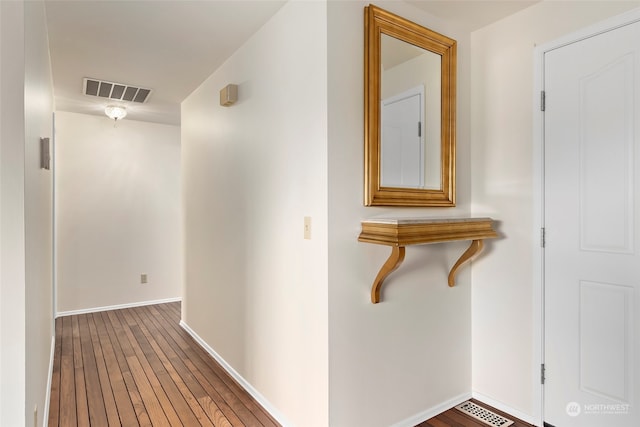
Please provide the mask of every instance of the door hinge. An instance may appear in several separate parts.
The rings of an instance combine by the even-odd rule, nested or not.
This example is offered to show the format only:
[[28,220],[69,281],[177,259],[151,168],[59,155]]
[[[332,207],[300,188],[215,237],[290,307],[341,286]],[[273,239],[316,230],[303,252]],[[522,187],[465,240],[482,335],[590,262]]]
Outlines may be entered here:
[[421,127],[421,123],[419,120],[418,125],[418,137],[419,137],[423,136],[421,134],[422,125]]
[[545,248],[546,244],[546,230],[543,226],[543,228],[541,228],[540,240],[540,244],[542,248]]
[[544,112],[546,108],[546,93],[545,91],[541,91],[540,104],[540,110]]
[[541,384],[544,384],[545,382],[545,364],[541,364]]

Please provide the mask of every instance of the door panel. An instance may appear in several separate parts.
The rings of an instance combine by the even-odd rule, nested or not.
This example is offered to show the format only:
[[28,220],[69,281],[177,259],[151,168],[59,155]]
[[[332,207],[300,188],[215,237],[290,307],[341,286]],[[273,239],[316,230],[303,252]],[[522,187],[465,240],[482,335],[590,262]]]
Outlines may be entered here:
[[579,98],[580,130],[579,137],[580,181],[581,249],[586,250],[632,253],[633,235],[633,154],[634,96],[633,85],[634,55],[627,54],[580,80]]
[[603,283],[580,281],[580,288],[580,387],[583,391],[615,401],[630,403],[630,366],[632,355],[631,349],[632,339],[630,326],[632,325],[631,306],[633,291],[632,287]]
[[640,425],[639,390],[640,322],[637,314],[640,301],[640,239],[637,225],[640,215],[640,23],[634,23],[545,53],[545,159],[544,218],[546,234],[544,286],[545,294],[545,364],[547,377],[544,389],[545,421],[559,427],[636,427]]
[[424,88],[419,87],[382,101],[381,106],[382,137],[381,142],[381,185],[385,187],[424,188],[424,141],[422,129],[424,93]]

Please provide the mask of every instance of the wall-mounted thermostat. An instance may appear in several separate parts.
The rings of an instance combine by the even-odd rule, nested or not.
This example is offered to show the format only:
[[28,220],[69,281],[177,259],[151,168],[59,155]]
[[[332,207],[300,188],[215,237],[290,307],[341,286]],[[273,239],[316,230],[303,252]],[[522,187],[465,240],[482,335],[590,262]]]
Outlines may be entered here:
[[233,84],[229,84],[220,91],[220,106],[230,106],[234,104],[237,100],[238,85]]

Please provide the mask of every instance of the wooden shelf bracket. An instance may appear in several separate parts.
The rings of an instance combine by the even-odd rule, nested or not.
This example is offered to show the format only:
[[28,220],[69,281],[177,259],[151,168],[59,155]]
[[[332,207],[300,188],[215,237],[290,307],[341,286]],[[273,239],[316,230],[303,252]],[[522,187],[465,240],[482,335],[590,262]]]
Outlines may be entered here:
[[455,276],[462,265],[469,261],[483,249],[483,239],[497,238],[497,234],[493,227],[493,220],[489,218],[388,218],[384,219],[374,219],[362,221],[362,231],[358,239],[362,242],[386,245],[392,248],[391,254],[379,271],[373,283],[371,291],[371,300],[374,304],[380,302],[382,285],[385,279],[402,264],[405,256],[405,246],[414,245],[464,240],[471,240],[470,244],[451,269],[448,276],[448,285],[452,288],[455,284]]

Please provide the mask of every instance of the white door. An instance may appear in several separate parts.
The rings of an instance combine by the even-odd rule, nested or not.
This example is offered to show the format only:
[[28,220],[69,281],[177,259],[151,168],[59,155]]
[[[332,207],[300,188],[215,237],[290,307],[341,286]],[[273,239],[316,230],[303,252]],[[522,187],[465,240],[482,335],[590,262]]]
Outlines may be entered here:
[[546,235],[544,260],[545,350],[544,420],[555,427],[640,427],[640,84],[640,23],[635,23],[547,52],[544,57],[544,84],[546,99],[544,142],[545,160],[544,216]]
[[424,87],[419,87],[381,101],[381,120],[382,124],[381,147],[381,186],[386,187],[424,188],[424,148],[422,126],[424,91]]

